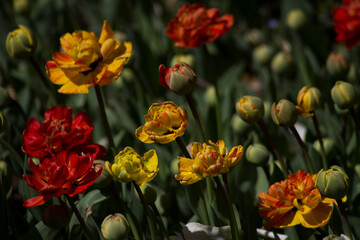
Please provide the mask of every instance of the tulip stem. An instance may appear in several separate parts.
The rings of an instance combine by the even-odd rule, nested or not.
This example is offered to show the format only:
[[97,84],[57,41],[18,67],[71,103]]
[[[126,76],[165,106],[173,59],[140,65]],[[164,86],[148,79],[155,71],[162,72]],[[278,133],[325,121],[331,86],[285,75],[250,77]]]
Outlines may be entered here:
[[86,225],[85,222],[76,206],[72,198],[66,194],[65,195],[70,205],[78,220],[85,233],[86,238],[95,239],[97,238],[92,234],[91,233],[89,229]]
[[159,219],[159,223],[161,231],[163,232],[165,238],[168,240],[170,239],[169,236],[169,235],[165,227],[164,223],[158,210],[155,204],[153,203],[151,204],[150,205],[150,206],[155,214]]
[[191,93],[185,95],[187,101],[190,107],[192,113],[195,120],[195,122],[200,134],[201,141],[205,143],[206,141],[205,135],[203,130],[202,126],[198,113],[195,103],[195,102],[191,94]]
[[95,85],[95,89],[96,95],[98,101],[101,117],[103,124],[104,129],[109,142],[109,145],[111,149],[114,156],[115,156],[115,146],[111,132],[107,117],[105,110],[104,102],[103,99],[100,87],[98,86],[100,85]]
[[190,159],[192,158],[189,153],[181,138],[179,137],[178,137],[175,139],[182,152],[185,157]]
[[341,199],[340,200],[336,200],[337,202],[338,208],[341,216],[341,220],[342,224],[344,227],[344,232],[351,240],[353,239],[350,224],[347,217],[345,207]]
[[24,170],[24,162],[23,160],[14,148],[6,141],[2,138],[0,136],[0,144],[1,144],[11,152],[18,163],[22,170],[23,172]]
[[55,94],[53,89],[50,85],[47,79],[39,66],[37,62],[34,58],[33,56],[30,56],[29,60],[33,66],[35,70],[39,76],[41,80],[47,89],[50,97],[54,105],[57,105],[57,100],[56,102]]
[[218,176],[215,176],[214,179],[216,183],[218,188],[225,197],[229,207],[230,219],[230,223],[232,239],[235,240],[236,240],[240,239],[239,232],[237,226],[236,220],[234,212],[233,204],[231,198],[229,194],[224,188]]
[[[287,179],[288,175],[288,170],[284,160],[280,154],[278,149],[275,144],[272,138],[264,124],[263,120],[261,120],[257,122],[259,126],[265,135],[277,158],[280,164],[280,169],[283,174],[285,179]],[[274,162],[275,164],[275,159]]]
[[310,173],[310,174],[314,174],[315,173],[311,160],[307,151],[305,143],[303,142],[296,129],[294,126],[290,126],[289,128],[295,137],[297,141],[300,146],[304,156],[306,163],[307,166]]
[[318,121],[316,115],[314,111],[312,117],[313,121],[320,144],[320,148],[322,157],[322,161],[324,170],[327,170],[328,168],[328,164],[327,162],[325,150],[321,134],[319,127]]
[[149,225],[151,235],[151,239],[154,240],[156,239],[156,228],[154,224],[153,219],[151,215],[148,204],[147,204],[143,194],[139,186],[133,181],[132,182],[134,187],[142,203],[145,210],[146,216],[147,216],[147,220]]

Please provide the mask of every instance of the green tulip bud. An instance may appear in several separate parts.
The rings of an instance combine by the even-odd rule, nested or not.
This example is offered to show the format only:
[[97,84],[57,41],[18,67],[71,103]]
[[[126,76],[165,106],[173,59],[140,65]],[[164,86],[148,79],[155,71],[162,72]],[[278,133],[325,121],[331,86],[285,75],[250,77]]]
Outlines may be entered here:
[[6,128],[6,119],[4,115],[0,112],[0,133],[4,132]]
[[344,239],[335,235],[330,235],[324,238],[322,239],[325,240],[344,240]]
[[111,214],[106,217],[103,221],[101,227],[101,231],[103,235],[103,237],[107,240],[118,240],[127,239],[127,238],[129,231],[129,224],[127,220],[124,215],[119,213],[114,213],[116,214]]
[[324,169],[320,170],[321,171],[317,174],[316,181],[316,185],[322,194],[327,197],[335,199],[342,199],[345,195],[349,187],[349,179],[347,175],[343,169],[341,167],[337,166],[332,166],[331,168],[325,171]]
[[234,131],[235,132],[239,134],[243,134],[247,132],[249,129],[251,125],[246,122],[239,117],[235,113],[231,119],[231,126]]
[[66,226],[69,222],[71,217],[69,209],[63,201],[60,205],[53,205],[46,208],[42,215],[42,220],[45,225],[51,228],[58,229],[60,229]]
[[246,159],[251,163],[257,166],[262,166],[267,164],[271,156],[270,152],[268,150],[264,145],[260,144],[253,144],[249,146],[248,147],[246,151]]
[[8,164],[4,161],[0,160],[0,174],[1,172],[0,176],[2,176],[6,178],[9,178],[10,174],[10,170]]
[[355,164],[355,165],[354,169],[356,174],[358,177],[359,179],[360,177],[360,164]]
[[176,64],[180,64],[182,62],[186,63],[188,65],[193,68],[194,68],[195,64],[195,60],[194,55],[190,54],[178,54],[174,56],[171,61],[171,66],[175,66]]
[[[323,138],[322,140],[323,142],[325,153],[327,157],[331,157],[334,153],[336,148],[335,143],[331,138]],[[313,145],[314,149],[320,154],[321,154],[321,148],[320,141],[318,140],[316,140]]]
[[264,114],[264,106],[263,102],[260,98],[253,96],[243,96],[236,104],[236,111],[238,115],[243,120],[248,123],[254,123],[259,121],[263,118]]
[[257,29],[250,29],[249,31],[245,31],[244,38],[245,41],[250,44],[254,46],[259,44],[263,41],[264,37],[264,36],[261,30]]
[[205,100],[208,104],[210,106],[215,106],[216,102],[216,91],[214,86],[209,86],[211,87],[206,88],[205,95]]
[[13,6],[14,12],[20,14],[24,14],[28,12],[29,12],[30,7],[29,4],[28,0],[13,0]]
[[19,24],[19,28],[11,32],[7,35],[6,46],[9,55],[14,58],[23,59],[28,59],[32,54],[36,47],[36,40],[31,30],[25,26]]
[[273,58],[271,62],[271,69],[273,73],[277,76],[287,76],[292,73],[292,72],[294,69],[294,63],[291,55],[285,52],[278,52]]
[[348,63],[344,56],[340,53],[338,53],[332,52],[328,57],[326,63],[326,68],[331,77],[332,77],[335,79],[342,79],[346,78],[350,68]]
[[334,86],[331,90],[331,95],[332,99],[337,106],[341,109],[348,109],[354,106],[357,100],[357,95],[352,84],[342,81],[337,81]]
[[94,181],[93,185],[99,188],[103,188],[109,185],[111,182],[113,178],[106,169],[105,165],[105,161],[101,160],[95,160],[94,159],[93,166],[97,172],[98,171],[102,168],[102,171],[100,176]]
[[273,102],[271,114],[273,121],[278,125],[287,127],[294,126],[297,120],[298,114],[296,110],[295,105],[291,102],[285,99],[281,99],[278,104],[274,103]]
[[306,23],[307,19],[306,15],[302,10],[298,9],[292,9],[294,10],[290,10],[287,15],[286,20],[287,25],[290,29],[297,30],[301,29]]
[[[157,194],[153,186],[149,183],[144,183],[140,188],[146,202],[149,205],[153,204],[156,200],[157,196]],[[140,198],[137,192],[136,191],[136,196],[140,201]]]
[[178,165],[179,160],[180,159],[176,158],[173,160],[172,161],[170,166],[171,172],[173,175],[178,174],[179,174],[179,170]]
[[274,48],[270,45],[266,44],[262,44],[258,46],[253,50],[253,58],[254,62],[260,66],[264,66],[269,64],[274,54]]

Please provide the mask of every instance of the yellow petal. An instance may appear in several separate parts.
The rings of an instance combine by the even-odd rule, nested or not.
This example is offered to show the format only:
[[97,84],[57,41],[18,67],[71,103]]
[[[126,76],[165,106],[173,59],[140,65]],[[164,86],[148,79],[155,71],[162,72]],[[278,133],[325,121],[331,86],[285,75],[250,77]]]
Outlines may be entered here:
[[103,44],[104,41],[109,38],[112,38],[113,34],[113,31],[110,25],[107,21],[104,21],[103,27],[102,30],[99,41],[100,44]]

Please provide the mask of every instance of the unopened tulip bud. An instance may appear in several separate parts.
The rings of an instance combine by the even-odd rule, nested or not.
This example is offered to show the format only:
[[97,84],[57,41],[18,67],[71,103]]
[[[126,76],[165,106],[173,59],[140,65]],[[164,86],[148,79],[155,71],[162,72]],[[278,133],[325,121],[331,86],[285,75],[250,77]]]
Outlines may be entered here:
[[271,114],[273,121],[278,125],[287,127],[294,126],[297,120],[298,114],[296,110],[295,105],[291,102],[285,99],[281,99],[278,104],[274,103],[273,102]]
[[[324,138],[322,139],[326,156],[329,157],[333,155],[336,149],[336,146],[334,141],[330,138]],[[321,154],[321,148],[320,141],[318,140],[316,140],[313,145],[313,146],[318,153]]]
[[20,14],[24,14],[28,12],[30,8],[28,0],[13,0],[13,6],[14,12]]
[[236,104],[236,110],[241,119],[248,123],[254,123],[259,121],[263,118],[264,114],[264,106],[263,102],[260,98],[253,96],[243,96]]
[[243,134],[247,132],[249,129],[251,125],[246,122],[240,118],[237,114],[234,114],[232,118],[231,119],[231,126],[234,131],[235,132],[239,134]]
[[46,208],[42,215],[42,219],[44,224],[49,227],[52,228],[56,229],[60,229],[64,227],[69,223],[70,219],[71,216],[68,208],[64,202],[63,204],[59,205],[53,205]]
[[302,10],[298,9],[293,9],[288,12],[286,20],[287,25],[290,29],[297,30],[301,29],[306,23],[307,19],[306,15]]
[[163,65],[159,65],[159,80],[161,85],[165,88],[179,95],[186,95],[192,91],[196,83],[197,79],[196,75],[189,65],[183,62],[175,65],[173,68],[167,68]]
[[6,119],[4,115],[0,112],[0,133],[4,132],[6,128]]
[[340,53],[332,52],[328,57],[326,63],[326,68],[331,77],[332,77],[335,79],[345,79],[349,71],[349,65],[345,57]]
[[263,41],[264,37],[264,36],[261,30],[257,29],[250,29],[250,30],[245,32],[244,35],[244,40],[250,44],[254,46],[259,44]]
[[325,240],[344,240],[344,239],[335,235],[330,235],[324,238],[322,239]]
[[[149,183],[144,183],[140,188],[145,200],[146,204],[150,205],[154,203],[156,201],[157,195],[157,194],[153,186]],[[140,198],[136,191],[136,196],[140,201]]]
[[129,224],[127,220],[124,215],[119,213],[115,213],[115,214],[108,215],[103,221],[101,227],[101,231],[103,235],[103,237],[107,240],[118,240],[127,239],[127,238],[129,231]]
[[19,28],[11,32],[7,35],[6,46],[9,55],[14,58],[25,59],[29,58],[32,54],[36,47],[36,40],[32,32],[28,27],[19,24]]
[[109,185],[113,178],[112,177],[106,169],[105,165],[105,161],[101,160],[94,160],[93,165],[93,166],[97,172],[98,171],[101,169],[102,169],[101,175],[97,178],[93,184],[95,186],[99,188],[103,188]]
[[175,66],[176,64],[180,64],[181,62],[185,63],[191,67],[193,68],[195,65],[195,60],[194,55],[190,54],[178,54],[174,56],[171,61],[171,66]]
[[216,102],[216,90],[214,86],[211,86],[207,88],[205,92],[205,100],[209,106],[215,106]]
[[357,94],[356,93],[353,85],[347,82],[341,81],[337,81],[334,86],[331,90],[331,95],[332,99],[337,106],[341,109],[348,109],[354,106],[356,102],[357,98]]
[[277,76],[287,76],[292,73],[292,72],[294,69],[294,63],[292,57],[289,53],[283,52],[278,52],[273,58],[271,62],[271,69],[273,73]]
[[312,112],[319,108],[321,106],[322,102],[322,95],[319,89],[318,89],[314,87],[304,86],[305,87],[301,88],[298,94],[297,99],[297,107],[296,107],[298,111],[301,116],[306,117],[313,115]]
[[249,146],[248,147],[246,151],[246,159],[251,163],[257,166],[262,166],[267,164],[271,156],[270,152],[268,150],[264,145],[260,144],[253,144]]
[[0,160],[0,173],[1,173],[0,175],[6,178],[8,178],[10,174],[9,169],[9,168],[8,164],[4,161]]
[[267,44],[262,44],[258,46],[253,50],[253,59],[255,63],[261,66],[268,65],[270,62],[274,54],[274,48],[271,46]]
[[335,199],[341,199],[345,196],[347,191],[349,187],[349,179],[347,175],[343,169],[341,167],[337,166],[332,166],[330,169],[326,170],[322,169],[317,175],[316,180],[316,185],[322,194],[326,197],[332,198]]

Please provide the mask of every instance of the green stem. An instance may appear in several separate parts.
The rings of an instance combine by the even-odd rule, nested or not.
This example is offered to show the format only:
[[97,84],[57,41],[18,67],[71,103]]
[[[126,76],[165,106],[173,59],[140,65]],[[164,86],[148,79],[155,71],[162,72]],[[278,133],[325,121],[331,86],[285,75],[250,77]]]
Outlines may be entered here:
[[190,92],[189,94],[185,95],[187,101],[189,105],[192,112],[193,116],[195,120],[196,125],[199,131],[201,140],[202,142],[206,143],[206,139],[205,136],[200,119],[198,113],[195,103],[195,102]]
[[192,158],[189,153],[181,138],[179,137],[178,137],[175,139],[183,154],[186,158],[192,159]]
[[95,240],[96,238],[90,231],[86,225],[85,222],[77,208],[72,198],[69,196],[65,194],[66,197],[70,205],[78,220],[85,233],[85,236],[88,238]]
[[215,93],[216,97],[215,108],[216,113],[217,127],[217,137],[218,139],[222,139],[223,137],[223,128],[221,112],[221,105],[219,93],[218,87],[216,82],[215,87]]
[[352,240],[353,239],[352,234],[351,227],[346,214],[345,207],[342,201],[341,200],[337,200],[336,199],[339,210],[341,218],[342,224],[344,227],[344,231],[347,236]]
[[114,156],[116,155],[115,151],[116,151],[115,145],[113,139],[110,128],[105,110],[104,102],[102,97],[101,90],[99,86],[100,85],[95,85],[95,89],[96,95],[98,101],[101,117],[106,135],[108,139],[110,147]]
[[153,219],[150,212],[148,204],[147,204],[143,194],[139,186],[133,181],[132,182],[134,187],[144,207],[146,213],[147,219],[149,226],[152,240],[155,240],[157,235],[156,234],[156,228],[154,224]]
[[319,139],[321,152],[322,157],[322,161],[324,170],[327,170],[328,168],[328,164],[327,162],[325,150],[321,134],[319,127],[318,121],[316,115],[314,111],[312,117],[313,121],[316,131],[318,139]]
[[[261,120],[257,122],[260,128],[265,135],[277,158],[280,164],[280,169],[283,174],[285,179],[287,179],[288,175],[288,170],[284,160],[280,154],[278,149],[275,144],[270,134],[265,126],[263,121]],[[275,159],[274,162],[275,164]]]
[[229,208],[230,218],[230,223],[232,239],[235,240],[241,239],[240,238],[239,232],[238,230],[235,216],[234,212],[233,205],[231,198],[229,194],[224,188],[220,180],[216,175],[214,178],[218,188],[225,197]]
[[29,60],[33,66],[35,70],[39,76],[41,80],[47,89],[48,91],[48,93],[54,105],[57,105],[57,101],[56,100],[54,91],[51,87],[47,79],[39,66],[37,62],[32,55],[29,59]]
[[23,172],[24,170],[24,164],[23,160],[14,148],[6,141],[2,138],[0,136],[0,144],[1,144],[11,152],[18,163],[22,170]]
[[358,130],[359,132],[360,130],[360,124],[354,109],[354,107],[351,107],[349,110],[352,117]]
[[150,206],[157,217],[158,217],[159,221],[160,228],[164,235],[167,240],[171,239],[170,238],[163,221],[159,212],[155,204],[153,202]]
[[308,170],[309,170],[310,174],[314,174],[315,173],[311,160],[307,151],[306,146],[300,137],[295,127],[294,126],[290,126],[289,128],[295,137],[297,141],[300,146],[304,156]]

